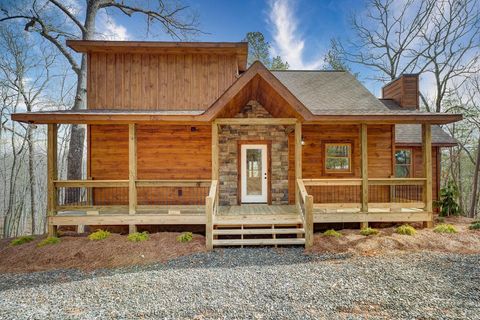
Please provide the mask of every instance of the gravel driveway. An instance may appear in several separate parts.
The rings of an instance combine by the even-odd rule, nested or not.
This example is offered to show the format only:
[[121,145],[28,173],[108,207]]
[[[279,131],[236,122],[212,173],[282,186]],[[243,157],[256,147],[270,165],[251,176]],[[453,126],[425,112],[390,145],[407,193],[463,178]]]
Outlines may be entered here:
[[428,253],[402,254],[374,257],[351,257],[347,255],[327,255],[307,256],[299,249],[228,249],[186,257],[161,265],[125,269],[105,270],[86,274],[79,271],[59,271],[18,275],[0,275],[0,319],[103,319],[118,318],[122,319],[139,318],[253,319],[330,319],[334,318],[363,319],[419,318],[426,319],[480,319],[480,255],[464,255]]

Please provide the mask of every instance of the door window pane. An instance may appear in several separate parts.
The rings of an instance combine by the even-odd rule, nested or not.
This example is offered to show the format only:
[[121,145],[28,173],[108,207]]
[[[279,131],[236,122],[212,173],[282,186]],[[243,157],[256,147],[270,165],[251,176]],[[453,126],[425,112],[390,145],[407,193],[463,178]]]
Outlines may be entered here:
[[395,153],[395,176],[400,178],[404,178],[411,177],[412,171],[411,173],[412,163],[412,154],[411,149],[400,149],[402,150],[397,150]]
[[246,187],[247,195],[262,195],[262,149],[246,149],[246,170],[247,168],[246,177]]

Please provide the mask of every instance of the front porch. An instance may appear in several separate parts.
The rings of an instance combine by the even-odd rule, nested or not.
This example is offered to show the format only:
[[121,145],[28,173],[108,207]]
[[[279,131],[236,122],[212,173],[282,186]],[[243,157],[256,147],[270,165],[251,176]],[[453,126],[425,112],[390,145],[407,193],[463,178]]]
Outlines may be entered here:
[[[238,118],[230,119],[224,118],[213,121],[211,139],[211,180],[149,180],[139,179],[137,173],[137,124],[128,124],[128,180],[57,180],[56,124],[48,124],[48,214],[49,234],[54,235],[58,226],[67,225],[128,225],[130,232],[134,232],[137,225],[205,225],[206,243],[208,249],[218,246],[233,245],[277,245],[304,244],[307,248],[313,244],[313,228],[315,223],[340,223],[355,222],[364,227],[371,222],[423,222],[430,227],[432,220],[431,134],[429,124],[423,124],[424,178],[372,178],[368,176],[367,124],[359,125],[360,177],[303,179],[302,122],[292,118],[274,118],[258,119]],[[232,124],[237,125],[288,126],[293,127],[294,143],[294,204],[271,205],[267,204],[249,204],[224,206],[220,203],[219,146],[219,127]],[[257,241],[249,236],[268,236]],[[73,194],[74,201],[69,198]]]

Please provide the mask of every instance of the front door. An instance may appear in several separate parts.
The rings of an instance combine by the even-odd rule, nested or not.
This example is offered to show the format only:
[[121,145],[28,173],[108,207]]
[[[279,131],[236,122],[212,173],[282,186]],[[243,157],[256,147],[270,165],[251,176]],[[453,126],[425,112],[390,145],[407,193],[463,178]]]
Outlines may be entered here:
[[243,144],[241,147],[241,199],[242,203],[267,203],[267,184],[268,180],[267,173],[267,145],[247,144]]

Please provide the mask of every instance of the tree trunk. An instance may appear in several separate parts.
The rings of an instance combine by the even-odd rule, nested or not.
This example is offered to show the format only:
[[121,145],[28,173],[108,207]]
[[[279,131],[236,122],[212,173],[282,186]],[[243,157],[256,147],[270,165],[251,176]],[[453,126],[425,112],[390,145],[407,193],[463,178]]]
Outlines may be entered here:
[[[82,179],[82,174],[83,152],[84,147],[85,131],[82,125],[76,124],[71,125],[70,139],[67,160],[67,179],[78,180]],[[77,84],[75,101],[72,110],[86,109],[86,103],[87,93],[86,86],[87,76],[86,78],[87,70],[86,56],[82,54],[80,70],[77,73]],[[92,40],[95,32],[95,20],[98,9],[98,3],[94,1],[88,1],[84,26],[86,31],[82,36],[82,40]],[[80,199],[80,190],[70,189],[66,197],[67,202],[78,202]]]
[[477,155],[475,169],[473,179],[472,196],[471,200],[471,204],[469,214],[472,218],[476,216],[476,210],[478,195],[478,186],[480,170],[480,139],[479,137],[477,148]]

